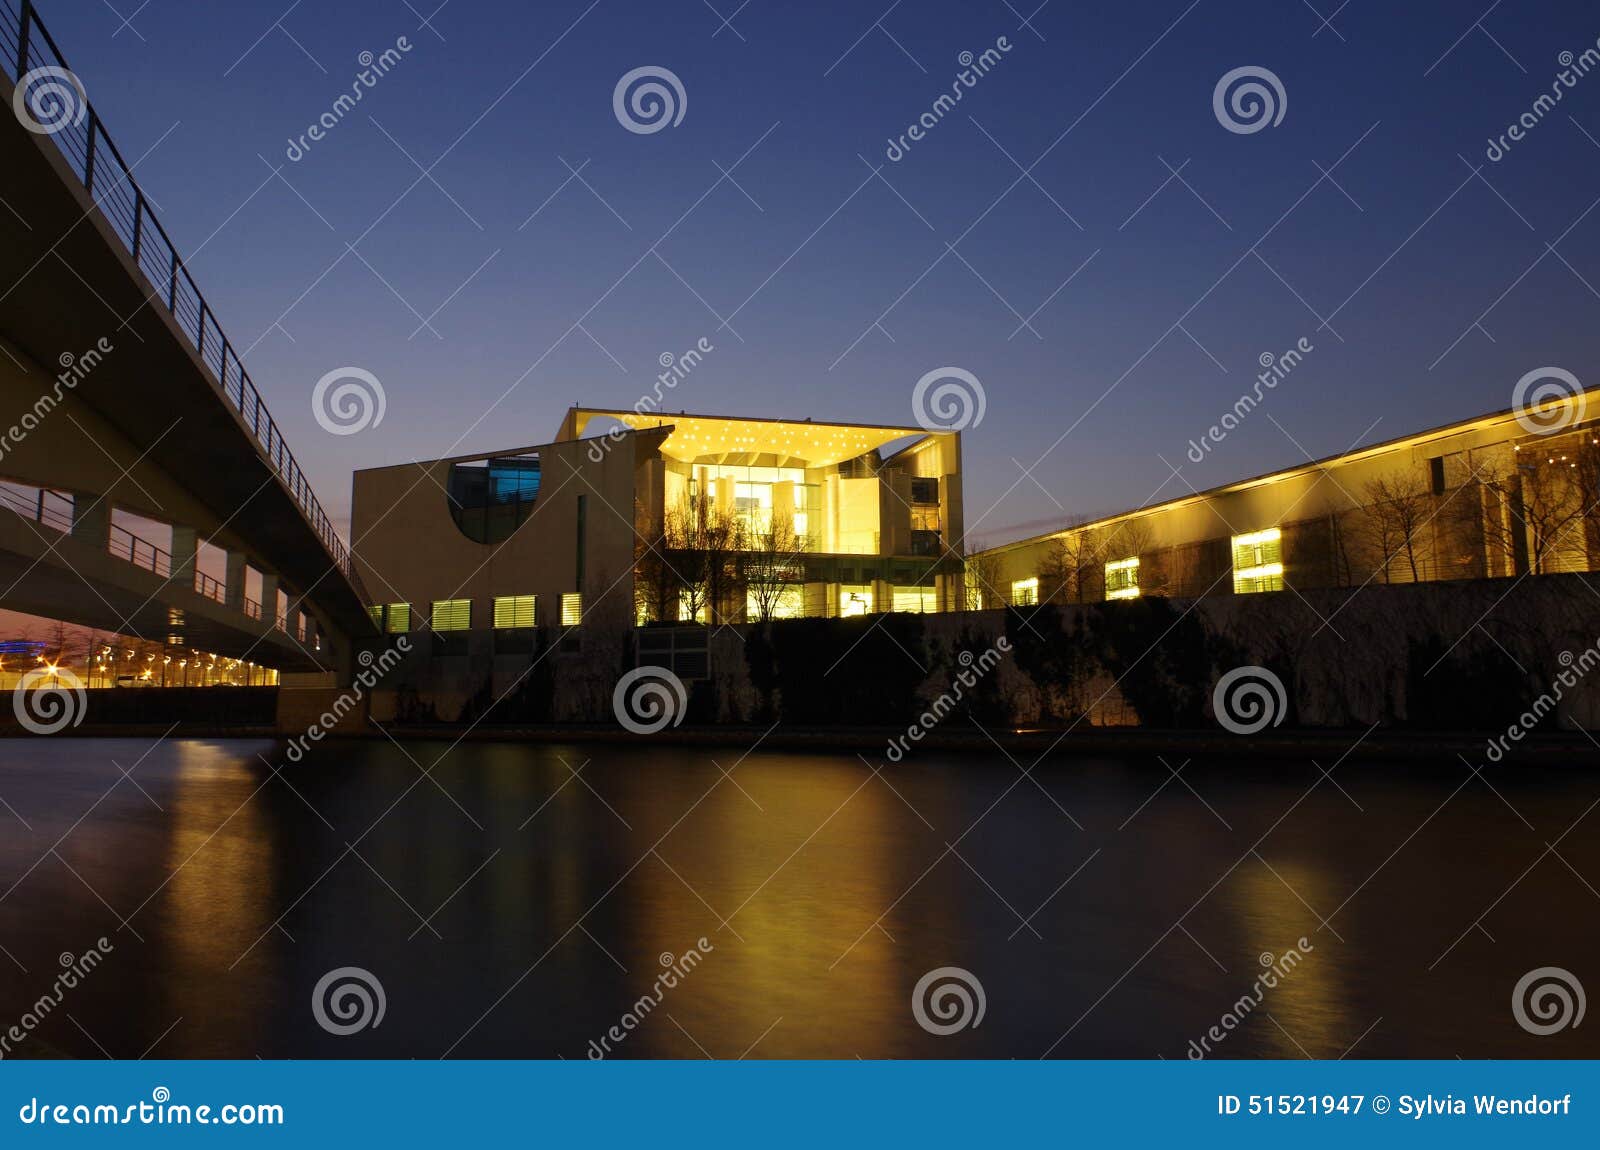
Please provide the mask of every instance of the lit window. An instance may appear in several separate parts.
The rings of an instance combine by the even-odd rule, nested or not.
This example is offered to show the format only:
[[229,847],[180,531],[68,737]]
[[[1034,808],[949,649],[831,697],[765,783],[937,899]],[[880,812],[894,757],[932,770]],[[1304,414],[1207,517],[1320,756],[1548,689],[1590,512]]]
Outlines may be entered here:
[[873,593],[871,585],[855,585],[841,584],[839,591],[839,615],[843,617],[862,616],[873,611]]
[[770,619],[798,618],[804,614],[804,588],[797,584],[783,584],[747,590],[746,619],[750,621],[760,620],[764,606]]
[[387,633],[407,633],[410,629],[410,605],[405,603],[392,603],[385,605],[374,605],[368,609],[375,623]]
[[383,624],[384,610],[382,605],[371,605],[367,609],[375,625],[382,630]]
[[898,586],[893,589],[893,610],[897,612],[930,613],[936,611],[936,599],[934,586]]
[[1037,605],[1038,601],[1038,593],[1039,581],[1037,577],[1012,582],[1011,587],[1010,605],[1015,606]]
[[695,593],[680,590],[678,606],[678,620],[702,623],[706,622],[707,614],[706,604],[702,595],[698,599]]
[[435,632],[459,631],[469,629],[471,625],[471,599],[466,599],[433,600],[431,608],[431,626]]
[[582,593],[564,593],[561,597],[561,624],[568,627],[581,625],[583,610]]
[[1105,563],[1105,592],[1107,600],[1127,599],[1138,597],[1140,593],[1139,577],[1140,571],[1140,560],[1137,556]]
[[1278,527],[1233,537],[1234,592],[1238,594],[1282,590],[1284,585],[1281,549],[1281,531]]
[[508,629],[531,628],[536,625],[536,597],[532,595],[494,597],[493,603],[493,626],[497,629]]

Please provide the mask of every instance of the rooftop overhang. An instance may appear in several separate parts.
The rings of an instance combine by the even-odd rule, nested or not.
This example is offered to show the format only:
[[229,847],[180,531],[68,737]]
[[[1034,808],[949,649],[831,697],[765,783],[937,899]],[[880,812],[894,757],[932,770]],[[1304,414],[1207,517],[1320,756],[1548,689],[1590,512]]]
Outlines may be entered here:
[[929,434],[924,428],[711,416],[660,412],[640,413],[630,410],[574,408],[569,411],[560,432],[560,439],[580,439],[594,419],[614,421],[634,430],[659,428],[669,430],[659,449],[664,456],[683,462],[714,462],[727,456],[770,455],[788,461],[791,466],[827,467],[911,437],[922,438]]

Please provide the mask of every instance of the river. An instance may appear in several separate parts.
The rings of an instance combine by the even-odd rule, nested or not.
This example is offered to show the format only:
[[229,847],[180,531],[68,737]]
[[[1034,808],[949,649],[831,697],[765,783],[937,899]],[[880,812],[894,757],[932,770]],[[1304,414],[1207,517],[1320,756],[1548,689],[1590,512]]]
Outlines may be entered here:
[[[54,739],[0,740],[0,1030],[29,1017],[6,1057],[839,1057],[1600,1057],[1600,1024],[1534,1036],[1514,1016],[1512,989],[1527,971],[1555,965],[1599,988],[1600,774],[1370,763],[1353,753],[1288,763],[1048,758],[922,753],[894,766],[855,755],[714,747],[359,741],[324,743],[296,764],[272,741]],[[333,995],[357,1016],[348,1028],[318,982],[354,967],[372,1005]],[[957,967],[964,995],[912,996],[924,974]],[[73,964],[75,986],[56,987],[62,956]]]

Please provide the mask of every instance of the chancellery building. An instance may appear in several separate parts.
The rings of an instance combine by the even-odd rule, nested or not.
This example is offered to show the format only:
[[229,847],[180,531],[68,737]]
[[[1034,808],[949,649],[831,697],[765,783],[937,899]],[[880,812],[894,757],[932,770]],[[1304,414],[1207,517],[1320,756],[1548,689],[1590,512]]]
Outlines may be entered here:
[[538,627],[619,626],[656,622],[736,623],[801,616],[848,616],[890,611],[941,611],[959,608],[963,593],[960,434],[908,427],[572,408],[551,443],[358,471],[353,478],[352,517],[355,561],[372,597],[374,618],[385,632],[493,630],[504,634]]
[[533,628],[627,627],[658,622],[746,623],[772,619],[965,610],[1050,602],[1085,603],[1136,598],[1266,594],[1294,589],[1519,576],[1600,568],[1600,391],[1563,396],[1532,411],[1501,411],[971,553],[963,548],[961,434],[909,427],[572,408],[551,443],[357,471],[353,481],[354,556],[382,631],[490,631],[508,643]]

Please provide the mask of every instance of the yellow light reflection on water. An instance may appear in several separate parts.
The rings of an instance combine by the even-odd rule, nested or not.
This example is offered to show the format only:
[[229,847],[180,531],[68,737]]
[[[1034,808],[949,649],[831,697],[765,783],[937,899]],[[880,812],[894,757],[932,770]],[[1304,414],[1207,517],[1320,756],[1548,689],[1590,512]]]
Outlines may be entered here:
[[1338,1057],[1354,1040],[1336,953],[1338,941],[1328,930],[1322,929],[1311,906],[1330,910],[1341,901],[1320,872],[1309,867],[1280,861],[1240,867],[1236,907],[1243,947],[1259,955],[1257,967],[1241,977],[1273,979],[1277,985],[1262,989],[1262,1002],[1253,1009],[1273,1017],[1250,1021],[1251,1031],[1271,1048],[1273,1058]]

